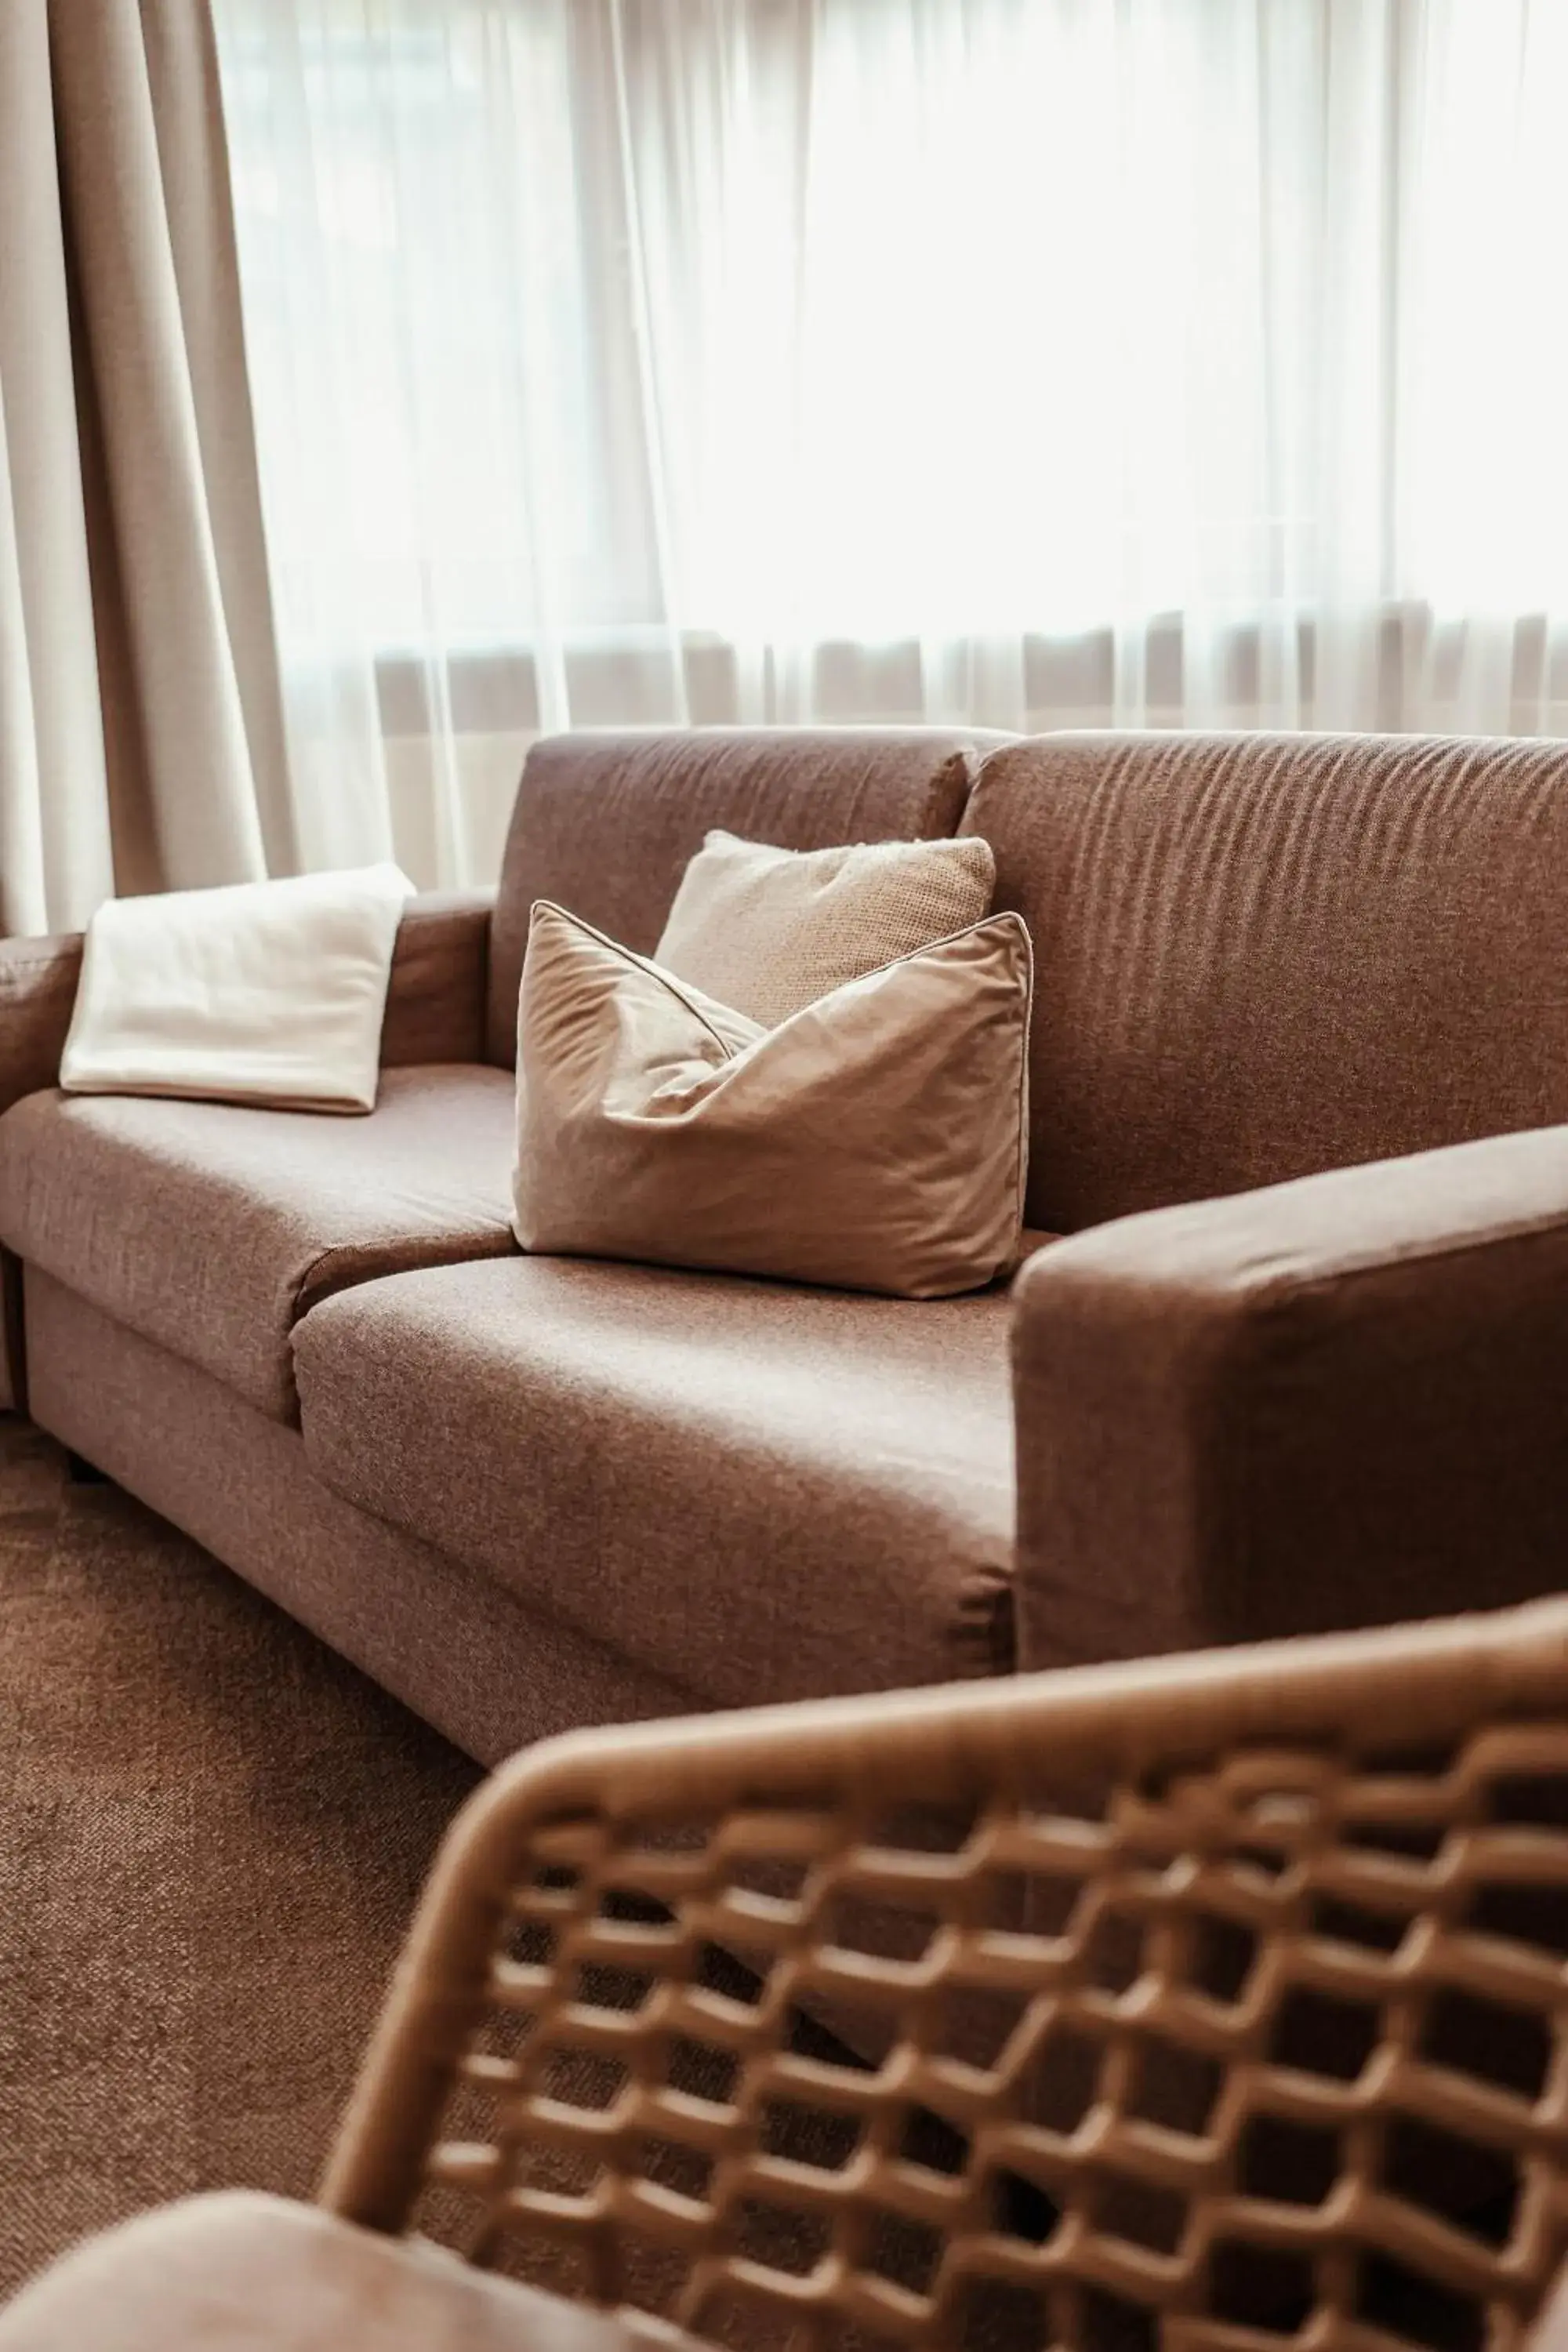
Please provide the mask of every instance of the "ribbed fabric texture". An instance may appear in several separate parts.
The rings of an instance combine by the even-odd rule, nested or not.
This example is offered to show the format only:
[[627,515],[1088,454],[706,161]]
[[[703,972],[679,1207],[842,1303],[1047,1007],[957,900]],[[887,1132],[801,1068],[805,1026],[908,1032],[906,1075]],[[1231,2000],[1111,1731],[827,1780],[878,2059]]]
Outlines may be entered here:
[[994,858],[984,840],[858,843],[810,851],[783,850],[715,830],[688,866],[653,960],[706,994],[770,1028],[858,977],[981,921],[989,912],[994,880]]
[[489,1576],[546,1621],[563,1622],[654,1674],[689,1684],[708,1704],[738,1705],[930,1682],[1010,1664],[1009,1577],[1014,1528],[1014,1446],[1005,1291],[918,1305],[774,1283],[562,1258],[519,1256],[356,1286],[321,1304],[296,1328],[296,1353],[307,1454],[320,1478],[342,1495]]
[[30,1096],[0,1118],[0,1240],[134,1330],[201,1367],[264,1411],[287,1421],[295,1408],[289,1333],[313,1300],[339,1287],[408,1266],[512,1253],[508,1199],[514,1120],[511,1086],[489,1066],[440,1065],[384,1073],[378,1108],[363,1119],[343,1120],[284,1110],[127,1097],[71,1098],[48,1090]]
[[986,761],[963,822],[996,852],[996,907],[1023,913],[1036,947],[1029,1222],[1064,1232],[1132,1211],[1262,1185],[1321,1170],[1568,1118],[1568,745],[1560,742],[1352,737],[1182,737],[1102,734],[1047,737],[1004,749]]

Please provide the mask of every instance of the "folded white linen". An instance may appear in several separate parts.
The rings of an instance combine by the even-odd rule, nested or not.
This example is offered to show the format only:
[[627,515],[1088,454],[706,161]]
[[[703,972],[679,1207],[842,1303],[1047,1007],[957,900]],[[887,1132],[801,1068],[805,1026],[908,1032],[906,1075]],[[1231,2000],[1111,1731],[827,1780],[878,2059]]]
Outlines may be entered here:
[[375,1103],[382,1023],[398,921],[413,886],[391,863],[354,870],[109,901],[91,917],[60,1082],[65,1092],[145,1094],[212,1098],[342,1112],[370,1111]]

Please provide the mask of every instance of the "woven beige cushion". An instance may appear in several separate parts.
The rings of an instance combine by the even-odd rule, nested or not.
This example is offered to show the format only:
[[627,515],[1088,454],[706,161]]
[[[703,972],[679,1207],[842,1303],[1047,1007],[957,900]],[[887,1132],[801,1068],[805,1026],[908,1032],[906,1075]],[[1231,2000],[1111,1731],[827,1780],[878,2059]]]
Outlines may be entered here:
[[1019,1249],[1026,1155],[1026,1051],[1032,964],[1027,932],[1016,914],[1001,914],[850,982],[769,1030],[716,1002],[546,901],[533,908],[520,1003],[514,1233],[524,1250],[630,1259],[787,1278],[912,1297],[937,1297],[983,1286],[1013,1266]]
[[981,920],[990,910],[996,876],[990,845],[980,837],[836,845],[811,852],[791,851],[712,830],[686,870],[653,960],[723,1004],[771,1027],[850,980]]

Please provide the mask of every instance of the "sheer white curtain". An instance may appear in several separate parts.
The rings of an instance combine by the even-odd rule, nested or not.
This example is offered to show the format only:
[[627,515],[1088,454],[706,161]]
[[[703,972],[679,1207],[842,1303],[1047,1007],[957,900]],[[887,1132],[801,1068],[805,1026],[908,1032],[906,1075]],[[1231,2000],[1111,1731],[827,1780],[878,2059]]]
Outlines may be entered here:
[[1568,685],[1568,312],[1562,295],[1568,177],[1568,5],[1532,0],[216,0],[278,619],[307,856],[321,863],[395,851],[427,882],[492,870],[521,753],[533,733],[571,724],[959,719],[1021,729],[1089,723],[1531,730],[1563,727]]

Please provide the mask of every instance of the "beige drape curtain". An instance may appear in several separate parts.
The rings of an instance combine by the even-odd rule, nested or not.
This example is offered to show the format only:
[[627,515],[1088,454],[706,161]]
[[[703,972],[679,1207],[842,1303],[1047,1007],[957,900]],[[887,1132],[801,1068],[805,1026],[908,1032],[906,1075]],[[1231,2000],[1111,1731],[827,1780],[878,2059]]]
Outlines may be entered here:
[[79,926],[106,894],[256,878],[298,867],[256,470],[216,69],[206,0],[0,0],[0,927],[14,933]]

